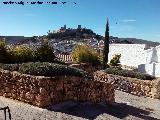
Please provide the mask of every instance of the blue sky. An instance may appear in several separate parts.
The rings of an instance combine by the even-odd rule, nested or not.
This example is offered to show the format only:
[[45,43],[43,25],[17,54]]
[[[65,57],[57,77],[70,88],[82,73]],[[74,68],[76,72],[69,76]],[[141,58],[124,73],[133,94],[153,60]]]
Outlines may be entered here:
[[[6,0],[1,0],[0,5],[0,35],[19,35],[28,36],[39,35],[43,35],[47,34],[48,30],[56,30],[65,24],[71,28],[76,28],[79,24],[83,27],[90,28],[95,32],[99,34],[104,36],[105,28],[107,17],[109,18],[110,26],[110,35],[120,37],[129,37],[140,38],[153,41],[160,41],[160,0],[38,0],[45,2],[50,2],[54,1],[59,3],[56,5],[51,5],[47,4],[37,5],[25,4],[24,6],[20,5],[4,5],[2,1],[8,1]],[[37,0],[25,0],[22,2],[28,2],[35,1]],[[15,2],[18,1],[20,2],[22,0],[11,0]],[[63,5],[61,2],[63,2],[66,1],[67,3]],[[76,2],[77,4],[72,3]]]

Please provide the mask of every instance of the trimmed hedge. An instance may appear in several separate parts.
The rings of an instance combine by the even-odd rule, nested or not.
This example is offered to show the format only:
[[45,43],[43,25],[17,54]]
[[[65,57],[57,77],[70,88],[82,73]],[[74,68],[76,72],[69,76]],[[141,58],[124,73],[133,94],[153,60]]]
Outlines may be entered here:
[[19,69],[19,64],[6,64],[0,63],[0,68],[5,70],[14,71],[18,71]]
[[136,72],[129,70],[125,70],[118,68],[108,68],[103,71],[109,74],[112,74],[121,76],[135,78],[143,80],[151,80],[155,79],[155,77],[150,75],[138,72]]
[[87,72],[80,69],[74,68],[75,67],[70,67],[66,65],[62,65],[54,63],[44,62],[28,62],[30,63],[16,64],[0,64],[0,68],[5,70],[16,71],[20,72],[20,73],[33,75],[42,76],[50,77],[63,75],[70,76],[87,77],[85,78],[89,77]]

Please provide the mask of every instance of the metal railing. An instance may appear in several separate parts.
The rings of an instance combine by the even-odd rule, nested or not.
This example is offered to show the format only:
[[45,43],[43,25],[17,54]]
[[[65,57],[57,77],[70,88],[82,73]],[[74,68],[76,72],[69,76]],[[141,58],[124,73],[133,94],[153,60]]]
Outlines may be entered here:
[[4,112],[4,114],[5,120],[7,120],[7,113],[6,115],[8,109],[9,120],[11,120],[11,115],[9,107],[7,106],[8,107],[6,107],[1,108],[0,106],[0,110],[3,110]]

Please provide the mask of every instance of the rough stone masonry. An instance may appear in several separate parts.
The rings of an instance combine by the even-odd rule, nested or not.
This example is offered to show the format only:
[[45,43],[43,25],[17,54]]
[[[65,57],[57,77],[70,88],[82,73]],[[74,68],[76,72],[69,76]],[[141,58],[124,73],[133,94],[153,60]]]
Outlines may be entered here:
[[59,103],[70,100],[85,102],[87,101],[95,103],[101,102],[112,103],[114,102],[114,91],[115,93],[114,87],[110,83],[106,83],[97,81],[89,80],[85,80],[82,78],[71,76],[61,76],[49,77],[37,76],[21,74],[17,72],[12,72],[4,70],[0,70],[0,96],[2,96],[18,100],[40,107],[47,107],[47,106]]
[[102,71],[98,71],[94,73],[94,79],[95,81],[99,81],[112,84],[113,86],[114,84],[115,89],[116,89],[129,93],[140,96],[144,96],[153,98],[160,99],[160,79],[158,78],[154,80],[142,80],[134,78],[118,76],[116,75],[108,74]]

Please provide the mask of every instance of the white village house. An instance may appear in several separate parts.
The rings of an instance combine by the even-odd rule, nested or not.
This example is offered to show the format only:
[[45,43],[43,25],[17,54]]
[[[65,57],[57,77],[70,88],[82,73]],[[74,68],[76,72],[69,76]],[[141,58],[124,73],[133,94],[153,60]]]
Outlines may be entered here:
[[141,72],[147,73],[154,76],[159,77],[160,77],[160,46],[156,46],[156,47],[150,49],[146,51],[146,63],[142,64],[138,66],[138,70]]
[[120,61],[122,65],[132,66],[137,67],[139,72],[147,73],[156,77],[160,77],[160,46],[157,46],[146,50],[146,47],[148,47],[144,44],[110,44],[109,60],[110,62],[110,60],[114,54],[121,54],[121,56]]

